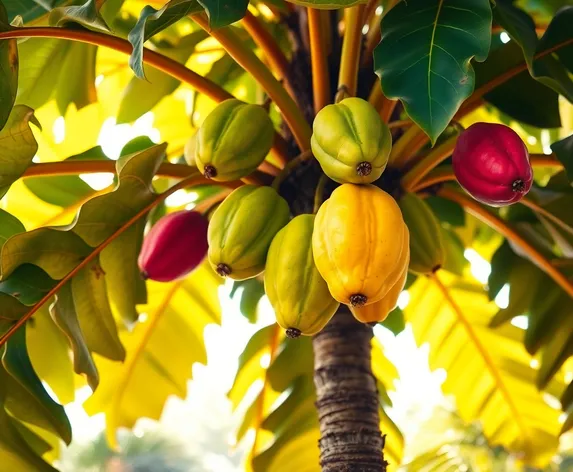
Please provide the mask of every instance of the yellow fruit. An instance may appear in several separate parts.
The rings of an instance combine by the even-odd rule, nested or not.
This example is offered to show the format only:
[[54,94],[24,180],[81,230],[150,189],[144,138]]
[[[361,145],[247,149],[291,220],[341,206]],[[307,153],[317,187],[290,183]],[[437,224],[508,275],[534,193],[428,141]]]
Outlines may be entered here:
[[409,262],[409,231],[403,220],[399,206],[391,196],[374,185],[363,185],[343,184],[334,191],[329,199],[322,205],[317,214],[312,242],[314,259],[318,270],[327,283],[331,294],[338,302],[354,306],[362,306],[376,302],[383,298],[398,281]]
[[404,287],[408,273],[408,269],[406,268],[399,279],[386,295],[380,300],[372,304],[361,307],[350,307],[351,312],[357,320],[363,323],[376,323],[384,321],[388,315],[397,305],[398,298]]
[[311,244],[315,215],[306,214],[297,216],[278,232],[271,244],[267,257],[265,272],[265,290],[270,302],[274,309],[278,324],[284,329],[288,337],[297,337],[301,335],[313,335],[320,331],[332,317],[340,305],[330,294],[326,283],[318,271],[314,263]]

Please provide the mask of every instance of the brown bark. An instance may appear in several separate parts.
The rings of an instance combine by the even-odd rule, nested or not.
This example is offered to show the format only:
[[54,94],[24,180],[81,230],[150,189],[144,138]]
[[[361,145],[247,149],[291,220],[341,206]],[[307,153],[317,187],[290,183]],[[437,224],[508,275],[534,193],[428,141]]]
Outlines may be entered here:
[[346,306],[342,306],[327,326],[313,339],[315,369],[314,380],[317,396],[317,406],[320,424],[321,438],[319,442],[320,452],[320,461],[323,472],[385,472],[387,464],[383,457],[384,438],[381,434],[379,423],[379,400],[376,382],[371,370],[371,350],[372,328],[355,320]]

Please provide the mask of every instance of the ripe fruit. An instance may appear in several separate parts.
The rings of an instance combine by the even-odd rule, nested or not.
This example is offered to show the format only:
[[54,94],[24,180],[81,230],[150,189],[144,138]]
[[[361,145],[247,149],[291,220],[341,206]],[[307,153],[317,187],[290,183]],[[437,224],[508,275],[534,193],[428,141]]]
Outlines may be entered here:
[[329,199],[322,205],[317,214],[312,243],[315,263],[320,273],[327,283],[331,294],[338,302],[354,306],[362,306],[376,302],[384,297],[400,278],[409,261],[409,231],[403,220],[399,206],[391,196],[377,187],[370,185],[343,184],[334,191]]
[[345,99],[336,104],[326,106],[317,115],[313,124],[313,133],[311,141],[312,151],[327,176],[340,183],[350,183],[365,184],[373,182],[379,178],[385,169],[390,154],[392,137],[387,126],[381,119],[375,108],[365,100],[353,97]]
[[211,265],[218,274],[224,277],[228,276],[235,280],[242,280],[256,276],[264,270],[269,247],[277,232],[288,223],[290,211],[287,202],[271,187],[262,187],[251,185],[245,185],[233,191],[213,213],[208,230],[209,251],[208,256]]
[[526,146],[518,135],[510,128],[501,124],[483,123],[475,123],[462,133],[457,141],[453,156],[453,169],[459,183],[470,195],[480,202],[496,207],[507,205],[517,202],[530,190],[532,182],[532,171]]
[[384,297],[380,300],[372,304],[361,307],[350,307],[350,310],[357,320],[363,323],[376,323],[384,321],[392,310],[396,307],[399,296],[403,289],[407,278],[408,269],[405,269],[399,279]]
[[163,282],[169,282],[180,278],[188,274],[200,264],[206,256],[208,248],[207,235],[208,222],[200,212],[183,210],[169,214],[161,218],[151,229],[145,238],[137,261],[143,278]]
[[277,233],[271,244],[268,254],[265,272],[265,291],[274,309],[278,324],[285,330],[288,337],[297,337],[301,335],[313,335],[320,331],[328,322],[338,308],[339,304],[330,294],[326,283],[316,268],[313,258],[311,243],[315,217],[309,214],[304,214],[296,217]]
[[428,204],[414,193],[408,193],[402,197],[399,203],[405,223],[408,227],[410,234],[410,260],[409,269],[413,272],[419,274],[430,274],[438,270],[444,264],[445,254],[441,228],[434,214]]
[[272,147],[274,136],[274,129],[273,124],[266,110],[259,105],[247,104],[237,99],[230,99],[222,102],[212,111],[202,124],[197,133],[195,156],[196,165],[205,177],[218,181],[226,181],[237,180],[250,174],[261,164]]

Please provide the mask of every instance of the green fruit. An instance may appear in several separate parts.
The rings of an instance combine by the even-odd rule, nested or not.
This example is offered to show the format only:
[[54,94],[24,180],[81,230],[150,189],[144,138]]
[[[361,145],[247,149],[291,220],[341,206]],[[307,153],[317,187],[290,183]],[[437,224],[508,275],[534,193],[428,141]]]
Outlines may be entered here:
[[195,159],[198,169],[205,177],[218,181],[228,181],[240,179],[250,174],[262,163],[272,147],[274,136],[274,129],[273,124],[266,110],[259,105],[247,104],[237,99],[230,99],[222,102],[209,114],[197,132]]
[[400,200],[399,204],[404,220],[410,231],[410,262],[409,269],[416,274],[430,274],[435,272],[443,266],[445,258],[445,254],[442,231],[438,221],[428,204],[414,193],[408,193]]
[[195,167],[196,165],[195,155],[196,151],[196,147],[197,133],[194,133],[188,140],[185,145],[184,150],[184,158],[186,162],[189,166]]
[[385,169],[390,154],[392,138],[387,125],[383,122],[375,108],[365,100],[353,97],[345,99],[338,103],[324,107],[317,115],[313,124],[313,134],[311,140],[312,151],[327,176],[339,183],[367,184],[377,180]]
[[312,248],[312,238],[315,215],[306,214],[295,217],[284,228],[279,231],[273,240],[268,253],[265,274],[265,290],[270,302],[274,309],[278,324],[285,329],[288,337],[296,337],[300,335],[313,335],[320,331],[328,322],[337,310],[339,303],[331,296],[327,284],[321,276],[314,263]]
[[233,191],[214,212],[209,225],[208,234],[209,251],[208,256],[211,265],[219,275],[237,280],[242,280],[257,276],[264,270],[269,247],[277,232],[287,224],[289,220],[290,212],[288,204],[273,188],[264,186],[245,185]]

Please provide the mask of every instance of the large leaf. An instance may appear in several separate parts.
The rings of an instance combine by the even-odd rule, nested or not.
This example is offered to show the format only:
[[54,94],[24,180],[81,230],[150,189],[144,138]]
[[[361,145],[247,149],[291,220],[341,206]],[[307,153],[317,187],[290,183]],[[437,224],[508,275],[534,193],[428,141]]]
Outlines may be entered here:
[[227,26],[241,19],[246,13],[249,2],[249,0],[197,0],[205,9],[209,19],[209,24],[211,29],[215,29]]
[[366,3],[369,1],[367,0],[286,0],[291,3],[310,7],[318,9],[337,9],[346,8],[355,5]]
[[0,132],[0,199],[4,196],[12,183],[20,177],[31,163],[37,151],[38,146],[30,126],[30,121],[40,128],[40,125],[34,116],[34,111],[28,107],[18,105],[12,109],[10,116],[4,127]]
[[21,318],[28,310],[28,308],[20,303],[18,299],[7,294],[0,292],[0,335],[5,334],[17,320]]
[[0,366],[0,384],[4,388],[0,388],[0,462],[8,471],[47,472],[57,472],[56,470],[40,458],[24,438],[19,431],[18,422],[8,415],[4,408],[7,392],[6,386],[8,385],[9,377],[8,373]]
[[4,280],[0,281],[0,292],[11,295],[16,298],[23,304],[29,306],[36,304],[39,301],[55,286],[57,282],[51,278],[41,269],[37,266],[30,264],[25,264],[18,267],[9,277]]
[[569,181],[573,182],[573,133],[572,135],[564,139],[554,143],[551,146],[552,151],[554,152],[559,160],[563,165],[567,174]]
[[446,127],[462,103],[474,90],[474,71],[470,63],[472,58],[481,61],[485,60],[489,52],[492,15],[489,0],[410,0],[398,4],[384,16],[381,27],[382,38],[374,53],[376,73],[380,76],[382,89],[386,97],[401,100],[410,118],[422,128],[434,142]]
[[0,249],[7,239],[16,234],[25,232],[25,228],[19,220],[4,210],[0,209]]
[[185,16],[201,12],[204,8],[195,0],[171,0],[159,10],[148,5],[144,7],[136,24],[129,34],[128,39],[133,46],[133,50],[129,60],[130,67],[132,68],[136,76],[141,79],[145,79],[145,73],[143,67],[143,51],[144,43],[153,36]]
[[65,26],[71,23],[77,23],[83,26],[106,32],[110,31],[109,27],[98,11],[101,3],[94,0],[86,0],[85,4],[59,7],[51,11],[49,18],[52,25],[57,26]]
[[204,328],[207,324],[220,322],[220,309],[217,298],[217,290],[220,280],[205,263],[187,279],[169,284],[149,283],[149,305],[141,307],[147,318],[136,325],[132,332],[124,331],[121,336],[128,353],[125,363],[119,364],[98,358],[97,363],[102,375],[102,382],[96,393],[84,404],[88,414],[106,413],[106,435],[110,444],[116,444],[116,430],[120,427],[132,427],[141,416],[159,420],[166,398],[173,394],[182,398],[186,396],[187,382],[191,377],[191,368],[194,362],[206,363],[207,359],[202,337]]
[[71,442],[71,426],[62,406],[54,401],[46,391],[40,379],[34,370],[29,358],[26,343],[26,326],[24,325],[14,333],[7,343],[2,358],[2,364],[9,376],[7,380],[7,394],[5,407],[19,419],[37,425],[58,435],[68,444]]
[[95,352],[115,361],[124,361],[126,353],[119,338],[117,327],[110,306],[107,291],[105,275],[97,259],[84,268],[72,279],[71,284],[74,305],[82,332],[90,349]]
[[[16,39],[4,40],[0,42],[0,130],[7,123],[15,101],[18,85],[18,49]],[[0,28],[5,30],[8,26],[8,18],[6,9],[4,5],[0,3]]]
[[525,462],[534,465],[545,465],[554,453],[558,444],[557,434],[560,426],[558,420],[559,412],[548,405],[532,383],[536,373],[531,366],[531,358],[523,347],[523,331],[511,325],[505,325],[495,330],[488,328],[488,324],[496,309],[495,305],[488,301],[482,287],[472,282],[441,276],[444,283],[431,279],[419,279],[410,290],[411,300],[405,311],[407,319],[412,325],[417,344],[428,342],[430,346],[430,367],[443,368],[449,373],[443,386],[444,392],[455,395],[461,416],[467,421],[480,420],[484,433],[492,445],[502,445],[511,451],[520,454]]
[[8,18],[10,22],[18,15],[22,16],[25,23],[30,22],[46,14],[53,8],[63,3],[66,0],[48,0],[44,1],[30,0],[4,0],[3,3],[8,13]]

